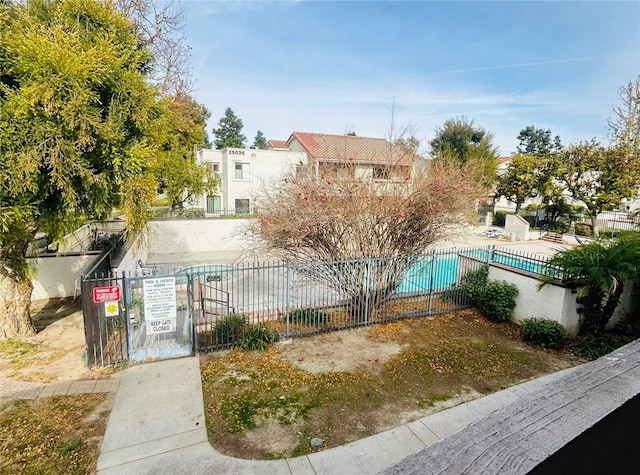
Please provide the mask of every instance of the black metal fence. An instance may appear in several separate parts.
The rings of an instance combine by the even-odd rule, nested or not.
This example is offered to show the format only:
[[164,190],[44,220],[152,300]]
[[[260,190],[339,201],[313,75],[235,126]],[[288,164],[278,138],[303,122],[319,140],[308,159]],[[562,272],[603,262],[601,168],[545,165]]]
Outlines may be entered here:
[[112,306],[114,298],[101,290],[119,288],[116,292],[121,293],[124,288],[124,277],[111,276],[111,262],[114,249],[110,249],[93,262],[89,267],[80,277],[80,286],[81,290],[87,361],[89,368],[96,366],[110,366],[124,363],[128,361],[127,343],[127,328],[124,309],[121,304],[122,300],[120,294],[116,309]]
[[[125,313],[123,306],[124,277],[100,277],[94,275],[82,277],[81,286],[87,361],[89,367],[100,366],[110,366],[124,363],[128,361],[127,341],[127,329]],[[112,293],[109,297],[104,289],[109,289]],[[119,297],[115,298],[116,292]]]
[[433,251],[422,255],[297,264],[292,262],[254,262],[235,265],[207,265],[191,267],[180,271],[194,279],[194,315],[196,342],[199,351],[213,350],[240,344],[254,327],[265,327],[282,338],[399,320],[404,318],[431,316],[460,309],[470,305],[466,296],[452,290],[466,273],[491,263],[527,273],[562,279],[562,270],[548,267],[545,257],[493,247]]
[[[265,328],[282,338],[387,322],[413,317],[427,317],[464,308],[470,305],[467,296],[455,290],[462,277],[468,272],[493,263],[522,272],[562,279],[562,271],[547,266],[545,257],[493,247],[438,250],[419,255],[299,264],[287,261],[242,263],[235,265],[205,265],[189,267],[174,273],[177,279],[186,279],[190,290],[185,301],[192,317],[195,350],[208,351],[241,344],[257,328]],[[89,365],[103,366],[120,363],[127,360],[127,309],[123,306],[117,316],[104,305],[92,299],[93,288],[117,286],[126,291],[125,277],[93,277],[83,280],[83,304]]]

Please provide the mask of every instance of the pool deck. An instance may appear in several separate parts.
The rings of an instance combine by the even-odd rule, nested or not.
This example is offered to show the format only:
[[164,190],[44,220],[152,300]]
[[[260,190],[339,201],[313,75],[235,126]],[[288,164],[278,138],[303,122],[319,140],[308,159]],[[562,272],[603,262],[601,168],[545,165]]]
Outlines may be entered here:
[[[557,250],[579,244],[572,236],[565,236],[565,244],[559,244],[540,240],[518,241],[512,241],[502,238],[488,238],[485,233],[486,229],[479,228],[471,232],[461,233],[449,239],[438,242],[433,248],[438,249],[445,249],[493,246],[511,248],[517,251],[545,256],[552,256]],[[191,266],[209,264],[231,264],[239,262],[247,262],[257,260],[269,260],[269,257],[251,250],[241,249],[205,252],[186,252],[150,253],[145,263],[146,266],[155,266],[167,269],[177,269]]]

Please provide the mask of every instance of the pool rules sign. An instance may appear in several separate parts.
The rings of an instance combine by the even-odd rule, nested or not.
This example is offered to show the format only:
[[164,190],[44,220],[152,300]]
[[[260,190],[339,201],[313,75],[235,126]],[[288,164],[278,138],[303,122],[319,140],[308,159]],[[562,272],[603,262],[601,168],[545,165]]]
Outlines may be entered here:
[[147,335],[172,332],[176,330],[176,288],[175,277],[162,277],[160,278],[145,279],[143,282],[144,310]]

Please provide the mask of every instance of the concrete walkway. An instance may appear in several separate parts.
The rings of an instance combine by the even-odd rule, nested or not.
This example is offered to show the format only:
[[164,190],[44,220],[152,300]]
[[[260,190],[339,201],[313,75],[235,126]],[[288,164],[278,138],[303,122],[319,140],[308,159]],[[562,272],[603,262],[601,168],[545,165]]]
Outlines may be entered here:
[[0,399],[35,399],[53,396],[64,395],[94,393],[107,393],[117,391],[120,383],[120,378],[121,374],[117,373],[105,378],[47,383],[27,382],[4,378],[0,378]]
[[174,474],[178,473],[201,474],[352,474],[364,475],[376,473],[460,430],[479,419],[511,403],[574,370],[575,368],[552,374],[434,414],[376,435],[346,445],[300,457],[271,461],[257,461],[237,459],[223,455],[214,450],[207,440],[199,365],[199,357],[189,357],[150,363],[130,368],[123,374],[102,446],[97,468],[99,474]]

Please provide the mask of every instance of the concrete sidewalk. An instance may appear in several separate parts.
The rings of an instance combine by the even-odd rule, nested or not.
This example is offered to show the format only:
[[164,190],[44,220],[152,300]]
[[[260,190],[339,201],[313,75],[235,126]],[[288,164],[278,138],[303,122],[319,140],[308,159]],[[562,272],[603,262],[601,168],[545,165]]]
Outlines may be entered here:
[[300,457],[273,461],[257,461],[238,459],[223,455],[214,450],[207,440],[199,365],[199,357],[189,357],[150,363],[129,368],[122,376],[115,403],[110,417],[97,467],[98,474],[296,474],[374,474],[460,430],[477,420],[562,376],[575,368],[549,375],[437,413],[373,436],[346,445]]
[[29,399],[31,400],[53,396],[94,393],[108,393],[117,391],[120,383],[120,374],[116,373],[108,377],[95,379],[78,380],[60,381],[49,383],[28,382],[5,378],[0,377],[0,399],[5,399],[9,400],[18,399]]

